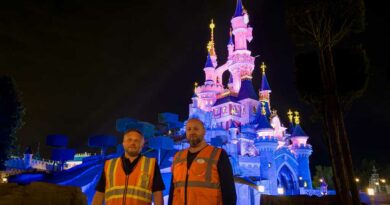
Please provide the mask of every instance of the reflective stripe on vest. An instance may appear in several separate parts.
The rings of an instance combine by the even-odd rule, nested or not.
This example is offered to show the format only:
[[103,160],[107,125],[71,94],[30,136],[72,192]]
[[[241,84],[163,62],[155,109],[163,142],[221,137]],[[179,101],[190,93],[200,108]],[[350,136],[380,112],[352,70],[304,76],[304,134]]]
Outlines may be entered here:
[[115,174],[113,173],[116,173],[116,168],[118,167],[119,159],[121,158],[114,158],[116,159],[109,160],[108,169],[108,171],[107,172],[109,177],[108,178],[109,182],[108,187],[112,187],[114,184]]
[[[152,199],[152,193],[150,181],[151,180],[149,176],[153,176],[154,172],[153,168],[155,163],[155,159],[144,157],[142,155],[132,173],[138,175],[132,177],[137,179],[131,183],[137,182],[134,184],[128,184],[126,192],[126,198],[136,199],[144,202],[151,203]],[[122,199],[123,195],[125,191],[124,180],[122,182],[121,178],[125,178],[126,176],[121,166],[121,158],[117,158],[107,161],[106,171],[107,181],[105,194],[105,198],[106,204],[113,199]]]
[[[189,181],[188,183],[187,181],[187,186],[190,187],[198,187],[214,189],[218,189],[220,188],[220,184],[218,183],[203,182],[199,181]],[[185,186],[185,182],[176,182],[175,184],[174,182],[174,187],[176,188],[180,187],[184,187]]]
[[[128,186],[127,189],[127,197],[131,198],[135,198],[146,202],[151,202],[152,196],[152,192],[148,190],[139,188],[140,187],[132,186]],[[107,190],[105,194],[106,200],[108,200],[116,198],[122,198],[125,190],[125,186],[117,186],[119,187],[114,187]]]

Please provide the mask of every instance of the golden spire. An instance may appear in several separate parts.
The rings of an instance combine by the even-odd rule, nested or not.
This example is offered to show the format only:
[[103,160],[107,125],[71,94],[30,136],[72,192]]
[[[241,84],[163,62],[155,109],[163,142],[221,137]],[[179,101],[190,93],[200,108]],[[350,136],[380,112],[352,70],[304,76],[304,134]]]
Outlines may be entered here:
[[211,38],[207,45],[208,52],[209,52],[211,56],[215,56],[214,41],[214,31],[215,25],[213,21],[213,19],[211,19],[211,23],[210,23],[209,27],[211,30]]
[[290,123],[293,123],[293,112],[289,109],[287,113]]
[[261,102],[262,106],[261,114],[264,115],[266,115],[265,102]]
[[299,113],[300,112],[296,111],[293,113],[295,114],[294,119],[296,125],[300,124],[300,120]]
[[194,93],[196,89],[198,85],[198,84],[196,81],[194,84]]
[[266,66],[264,62],[263,61],[260,67],[262,71],[262,75],[265,75],[265,70],[267,66]]

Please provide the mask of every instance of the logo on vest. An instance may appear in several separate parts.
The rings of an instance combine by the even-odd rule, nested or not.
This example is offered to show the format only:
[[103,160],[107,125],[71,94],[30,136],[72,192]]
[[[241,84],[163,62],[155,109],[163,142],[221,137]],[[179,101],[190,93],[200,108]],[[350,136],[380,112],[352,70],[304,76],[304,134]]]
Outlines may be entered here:
[[206,162],[204,159],[197,159],[196,162],[200,164],[202,164]]

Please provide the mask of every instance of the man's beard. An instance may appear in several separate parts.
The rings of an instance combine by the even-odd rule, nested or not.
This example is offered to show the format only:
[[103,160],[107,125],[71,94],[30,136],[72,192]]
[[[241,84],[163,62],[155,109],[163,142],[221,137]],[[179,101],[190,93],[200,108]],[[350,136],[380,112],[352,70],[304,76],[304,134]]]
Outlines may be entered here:
[[139,152],[136,150],[132,150],[126,149],[125,151],[129,156],[134,157],[139,155]]
[[201,138],[199,137],[192,137],[194,138],[190,138],[189,142],[191,147],[195,147],[200,144],[201,140]]

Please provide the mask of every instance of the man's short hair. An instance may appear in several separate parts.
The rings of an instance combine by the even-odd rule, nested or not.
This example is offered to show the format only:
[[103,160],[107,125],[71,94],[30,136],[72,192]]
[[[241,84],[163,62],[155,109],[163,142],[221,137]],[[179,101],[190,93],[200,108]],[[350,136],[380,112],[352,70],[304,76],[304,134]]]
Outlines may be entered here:
[[144,138],[143,134],[139,129],[131,128],[129,129],[128,129],[124,132],[123,136],[124,136],[130,132],[135,132],[142,136],[142,138]]
[[188,119],[187,122],[188,124],[188,121],[192,120],[196,120],[196,121],[200,122],[204,129],[205,129],[205,125],[203,121],[196,117],[192,117]]

